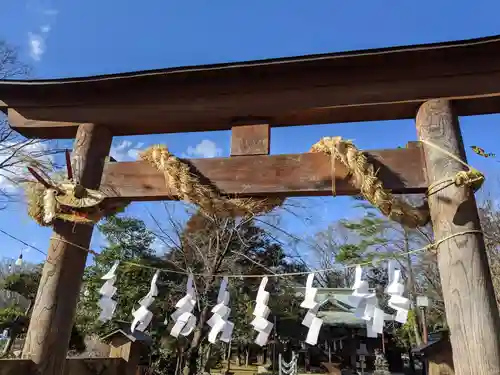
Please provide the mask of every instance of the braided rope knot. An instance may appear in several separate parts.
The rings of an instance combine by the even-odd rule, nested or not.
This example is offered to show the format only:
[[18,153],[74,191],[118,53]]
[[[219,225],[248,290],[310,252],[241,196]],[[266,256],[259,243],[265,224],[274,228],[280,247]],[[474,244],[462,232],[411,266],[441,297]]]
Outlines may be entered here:
[[471,170],[465,171],[461,171],[457,173],[453,180],[454,184],[458,187],[465,186],[469,186],[475,191],[479,190],[484,182],[485,178],[483,174],[477,170],[473,168],[469,169]]

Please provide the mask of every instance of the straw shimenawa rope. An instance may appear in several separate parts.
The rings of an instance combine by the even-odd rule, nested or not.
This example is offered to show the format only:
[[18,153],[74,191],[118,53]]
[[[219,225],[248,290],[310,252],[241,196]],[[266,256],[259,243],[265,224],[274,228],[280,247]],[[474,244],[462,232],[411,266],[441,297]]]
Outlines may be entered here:
[[281,206],[284,200],[283,198],[265,199],[248,198],[246,199],[234,198],[232,199],[224,197],[214,186],[207,184],[203,184],[198,176],[194,174],[193,169],[186,161],[182,160],[171,154],[166,146],[160,145],[155,145],[140,153],[141,159],[149,162],[159,171],[164,173],[166,186],[171,191],[172,195],[186,202],[196,204],[205,214],[223,216],[247,216],[266,213],[277,207]]
[[353,145],[351,141],[341,139],[341,137],[325,137],[311,147],[311,152],[322,152],[331,155],[332,159],[338,160],[348,169],[352,183],[370,203],[380,210],[385,215],[391,219],[404,225],[410,228],[414,228],[426,225],[430,221],[430,216],[428,206],[426,202],[421,206],[414,207],[406,202],[395,197],[390,191],[385,189],[382,183],[378,177],[373,165],[369,163],[367,157]]
[[[282,198],[268,199],[230,199],[222,196],[216,188],[210,185],[202,184],[199,177],[195,175],[187,162],[176,157],[169,152],[166,146],[156,145],[141,153],[141,158],[149,162],[158,170],[164,173],[167,187],[171,190],[172,194],[182,200],[198,205],[203,212],[210,214],[241,216],[268,212],[284,203]],[[426,225],[430,219],[429,209],[426,201],[421,206],[415,207],[403,200],[395,197],[389,190],[385,189],[377,174],[374,167],[368,160],[365,154],[357,149],[351,141],[344,140],[340,137],[325,137],[311,147],[311,152],[322,152],[332,156],[332,178],[334,182],[335,168],[335,160],[339,160],[349,171],[350,181],[361,193],[367,200],[389,218],[409,228],[416,228]],[[464,172],[456,175],[452,182],[459,186],[472,184],[476,181],[475,176],[469,176],[474,171]],[[335,196],[335,187],[333,183],[332,191]]]
[[[165,182],[172,195],[184,201],[196,204],[204,214],[223,216],[249,216],[267,213],[283,204],[284,198],[265,199],[261,198],[230,198],[223,196],[215,186],[203,182],[189,163],[172,155],[166,146],[158,145],[149,148],[140,154],[141,159],[148,162],[165,175]],[[335,196],[335,161],[339,160],[348,170],[351,182],[367,200],[389,218],[410,228],[414,228],[426,225],[430,219],[427,202],[418,207],[413,206],[403,200],[396,198],[390,191],[385,189],[373,166],[368,160],[365,154],[357,149],[352,142],[338,137],[325,137],[311,147],[311,152],[322,152],[332,157],[332,191]],[[26,187],[29,215],[42,225],[51,225],[53,218],[83,223],[94,223],[103,217],[121,211],[129,202],[109,201],[100,192],[86,189],[70,181],[60,181],[54,188],[55,194],[38,182],[28,183]],[[429,187],[428,195],[433,194],[436,188],[444,188],[450,184],[471,186],[476,190],[485,178],[479,172],[459,160],[463,164],[470,170],[460,172],[453,178],[436,182]],[[444,182],[449,184],[443,187]]]

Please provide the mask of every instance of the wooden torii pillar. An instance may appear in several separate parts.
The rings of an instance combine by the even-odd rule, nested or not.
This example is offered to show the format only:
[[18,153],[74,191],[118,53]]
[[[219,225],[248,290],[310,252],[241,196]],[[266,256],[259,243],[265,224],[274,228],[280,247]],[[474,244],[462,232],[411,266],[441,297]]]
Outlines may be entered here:
[[[429,196],[429,206],[436,241],[458,233],[465,233],[442,242],[436,249],[447,320],[453,352],[455,375],[475,375],[500,374],[500,317],[495,297],[483,236],[480,232],[481,228],[474,194],[471,188],[452,185]],[[465,151],[459,126],[458,117],[454,111],[452,102],[448,100],[431,100],[421,105],[416,118],[416,123],[419,140],[428,141],[466,162]],[[425,155],[428,180],[431,183],[455,176],[457,172],[464,170],[464,166],[441,151],[425,145]]]
[[[75,315],[76,307],[80,294],[82,279],[88,253],[77,246],[88,248],[92,237],[93,225],[76,225],[72,223],[57,220],[54,226],[53,235],[50,242],[47,258],[45,262],[22,354],[24,358],[32,359],[37,365],[38,373],[42,375],[58,375],[63,374],[65,362]],[[74,144],[73,157],[79,159],[74,172],[83,186],[94,189],[99,187],[103,168],[111,145],[112,137],[108,129],[104,127],[91,124],[82,124],[78,128]]]

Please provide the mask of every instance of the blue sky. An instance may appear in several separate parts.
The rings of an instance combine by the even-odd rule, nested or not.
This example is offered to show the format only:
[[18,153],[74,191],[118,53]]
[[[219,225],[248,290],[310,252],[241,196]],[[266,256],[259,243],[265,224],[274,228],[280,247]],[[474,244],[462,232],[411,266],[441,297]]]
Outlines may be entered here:
[[[170,67],[257,59],[462,39],[500,34],[500,3],[496,1],[391,1],[342,2],[338,1],[258,0],[250,2],[221,0],[217,1],[191,1],[151,0],[147,2],[122,1],[2,0],[0,7],[0,37],[19,47],[22,59],[33,66],[33,78],[47,78],[91,75]],[[304,152],[323,136],[339,135],[353,140],[361,149],[394,148],[417,138],[413,121],[392,121],[356,124],[344,124],[274,129],[272,133],[272,153],[287,153]],[[175,154],[197,157],[225,156],[229,154],[229,132],[213,132],[169,135],[116,138],[112,152],[120,161],[135,158],[138,149],[160,142],[166,143]],[[302,219],[286,214],[282,220],[283,227],[298,237],[307,237],[337,219],[356,215],[348,198],[316,198],[298,201],[307,207],[301,211]],[[31,222],[20,204],[0,212],[0,228],[46,251],[50,231]],[[498,147],[500,115],[463,118],[461,122],[466,145],[479,145],[488,151],[500,153]],[[483,194],[494,191],[498,181],[499,163],[469,154],[469,162],[486,173],[488,179]],[[1,237],[0,256],[16,258],[24,246],[6,237]],[[158,213],[162,210],[153,204],[134,204],[127,212],[147,219],[146,208]],[[32,250],[24,254],[27,260],[41,261],[44,257]],[[102,241],[95,235],[92,246],[97,249]]]

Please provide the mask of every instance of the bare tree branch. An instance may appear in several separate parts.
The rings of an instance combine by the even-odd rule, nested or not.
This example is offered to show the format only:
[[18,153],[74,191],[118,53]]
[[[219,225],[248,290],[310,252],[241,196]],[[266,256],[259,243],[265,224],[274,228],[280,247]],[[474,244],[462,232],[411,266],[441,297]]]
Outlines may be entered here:
[[[53,171],[56,167],[53,156],[64,150],[57,148],[55,143],[47,140],[27,139],[22,136],[11,129],[5,116],[0,113],[0,209],[5,208],[7,204],[18,201],[19,192],[19,185],[27,180],[26,167],[31,165],[40,170]],[[25,78],[30,74],[31,70],[29,66],[20,60],[17,49],[6,42],[0,39],[0,80],[15,79],[21,79]]]

